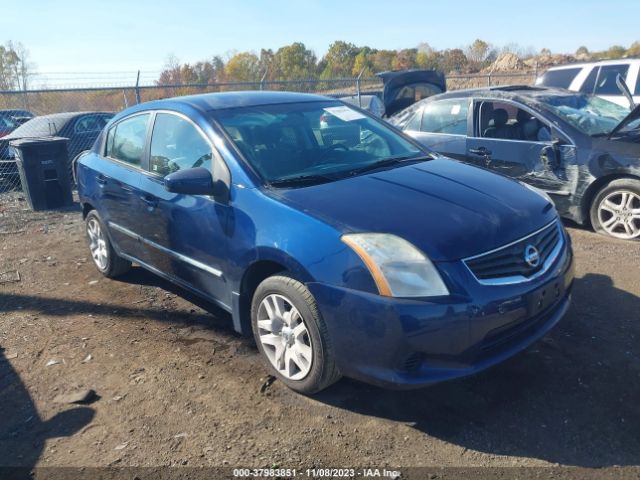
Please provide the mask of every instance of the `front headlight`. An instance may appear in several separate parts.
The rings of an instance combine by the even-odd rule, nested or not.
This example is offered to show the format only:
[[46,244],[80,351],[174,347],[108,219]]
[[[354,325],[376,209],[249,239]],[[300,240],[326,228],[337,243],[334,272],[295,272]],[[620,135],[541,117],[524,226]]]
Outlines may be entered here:
[[342,236],[342,241],[353,249],[355,253],[359,255],[372,275],[381,295],[397,297],[419,297],[448,295],[449,292],[433,263],[419,250],[409,242],[395,235],[380,233],[364,233],[360,234],[349,234]]

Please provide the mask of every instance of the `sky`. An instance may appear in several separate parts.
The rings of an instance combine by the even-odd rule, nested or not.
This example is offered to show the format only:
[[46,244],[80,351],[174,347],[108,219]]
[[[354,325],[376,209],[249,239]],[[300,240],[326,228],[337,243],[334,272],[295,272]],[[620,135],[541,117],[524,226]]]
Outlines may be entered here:
[[548,48],[555,52],[573,52],[583,44],[591,50],[605,49],[614,44],[629,45],[640,38],[636,23],[640,15],[640,0],[617,0],[613,2],[598,0],[537,0],[533,1],[471,0],[370,0],[366,1],[332,0],[92,0],[22,0],[3,10],[0,42],[19,41],[27,48],[38,72],[159,72],[171,53],[183,62],[192,62],[235,51],[260,51],[261,47],[275,49],[299,40],[321,57],[331,42],[337,39],[381,49],[411,48],[424,41],[438,49],[464,47],[478,37],[498,46],[516,43],[524,47]]

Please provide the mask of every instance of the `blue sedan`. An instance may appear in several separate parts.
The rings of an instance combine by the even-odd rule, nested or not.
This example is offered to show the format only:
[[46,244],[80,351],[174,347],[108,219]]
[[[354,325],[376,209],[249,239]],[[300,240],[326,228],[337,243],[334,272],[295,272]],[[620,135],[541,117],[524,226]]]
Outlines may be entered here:
[[514,355],[548,332],[568,310],[573,276],[572,250],[569,238],[548,198],[516,181],[431,153],[387,124],[358,109],[334,99],[314,95],[268,92],[240,92],[191,96],[141,104],[119,113],[105,128],[90,153],[78,160],[77,179],[91,253],[97,269],[108,278],[122,275],[135,263],[229,310],[236,331],[253,335],[269,369],[293,390],[309,394],[329,386],[342,375],[389,387],[416,387],[477,372]]

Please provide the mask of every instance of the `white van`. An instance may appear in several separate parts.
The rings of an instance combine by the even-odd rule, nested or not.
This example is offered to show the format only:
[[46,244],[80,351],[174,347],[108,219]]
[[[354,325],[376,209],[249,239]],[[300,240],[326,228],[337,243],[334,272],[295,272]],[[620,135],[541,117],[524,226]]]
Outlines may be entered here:
[[564,65],[550,68],[536,80],[536,85],[561,88],[587,93],[591,93],[628,108],[629,103],[616,84],[616,78],[619,73],[627,84],[636,104],[640,104],[640,81],[639,77],[640,59],[621,59],[596,62]]

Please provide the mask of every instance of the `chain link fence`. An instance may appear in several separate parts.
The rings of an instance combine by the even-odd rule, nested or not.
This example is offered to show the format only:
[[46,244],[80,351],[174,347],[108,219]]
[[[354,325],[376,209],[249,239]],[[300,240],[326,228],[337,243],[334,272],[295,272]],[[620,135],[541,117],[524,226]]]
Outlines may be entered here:
[[[132,105],[142,102],[178,96],[226,91],[257,90],[291,91],[313,93],[337,97],[353,96],[381,92],[383,84],[378,77],[370,78],[355,78],[236,82],[204,84],[117,87],[63,88],[22,91],[0,91],[0,211],[6,199],[3,194],[21,191],[21,185],[13,152],[9,145],[11,139],[20,138],[57,136],[68,137],[69,167],[75,156],[91,147],[100,132],[112,115]],[[531,84],[535,79],[535,72],[507,74],[502,73],[465,75],[448,75],[447,86],[449,90],[510,84]]]

